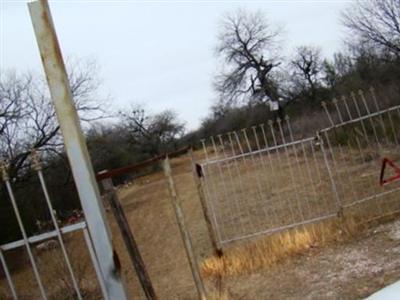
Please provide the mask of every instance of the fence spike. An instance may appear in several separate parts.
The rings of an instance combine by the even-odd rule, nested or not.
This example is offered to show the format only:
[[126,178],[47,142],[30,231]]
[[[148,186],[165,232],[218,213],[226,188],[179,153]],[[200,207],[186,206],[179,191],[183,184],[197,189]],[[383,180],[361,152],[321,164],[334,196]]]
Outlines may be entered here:
[[8,163],[4,161],[0,161],[0,168],[1,176],[4,182],[8,181],[9,179],[8,169],[9,167]]
[[344,104],[348,115],[350,120],[352,120],[353,119],[350,109],[348,105],[346,96],[343,95],[341,98]]
[[30,156],[32,164],[32,166],[35,171],[38,171],[42,170],[42,166],[41,159],[38,152],[34,147],[31,151]]

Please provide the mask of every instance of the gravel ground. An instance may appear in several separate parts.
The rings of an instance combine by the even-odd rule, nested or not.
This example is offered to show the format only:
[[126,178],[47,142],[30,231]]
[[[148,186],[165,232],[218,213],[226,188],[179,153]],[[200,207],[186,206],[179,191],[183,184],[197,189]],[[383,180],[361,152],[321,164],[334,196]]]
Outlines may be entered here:
[[322,248],[314,247],[302,254],[288,259],[284,262],[269,269],[246,275],[223,278],[222,287],[228,294],[230,299],[341,299],[362,299],[374,292],[400,279],[400,220],[380,225],[365,231],[357,237],[347,241],[331,244]]

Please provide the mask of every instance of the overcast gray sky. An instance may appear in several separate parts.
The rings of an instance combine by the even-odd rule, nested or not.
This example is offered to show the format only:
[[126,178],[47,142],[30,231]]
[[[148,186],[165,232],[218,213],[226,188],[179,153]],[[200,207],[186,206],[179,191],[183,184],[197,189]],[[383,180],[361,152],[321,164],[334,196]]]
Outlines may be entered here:
[[[175,1],[59,1],[50,1],[53,17],[64,57],[95,58],[101,67],[101,77],[103,81],[103,93],[112,95],[113,99],[112,108],[125,108],[131,103],[145,103],[154,113],[166,108],[175,109],[190,128],[195,128],[206,114],[215,96],[212,89],[212,80],[217,68],[213,50],[215,46],[219,20],[224,13],[240,8],[263,11],[272,23],[285,26],[285,53],[289,54],[294,47],[300,45],[313,45],[322,47],[324,55],[329,57],[342,47],[343,30],[340,24],[339,13],[350,1]],[[20,71],[31,70],[43,73],[39,55],[25,1],[9,1],[1,0],[0,47],[0,70],[13,69]]]

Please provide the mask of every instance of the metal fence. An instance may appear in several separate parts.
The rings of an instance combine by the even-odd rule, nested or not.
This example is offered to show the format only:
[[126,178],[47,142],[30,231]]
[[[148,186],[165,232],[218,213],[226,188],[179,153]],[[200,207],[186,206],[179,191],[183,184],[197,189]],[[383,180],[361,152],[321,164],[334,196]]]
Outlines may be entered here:
[[[100,288],[104,297],[107,298],[105,284],[101,274],[98,262],[87,227],[86,222],[81,220],[74,224],[62,226],[54,209],[47,187],[39,159],[35,152],[32,156],[34,168],[39,180],[45,202],[46,208],[50,216],[50,222],[51,230],[32,236],[28,236],[26,227],[21,217],[23,208],[20,207],[14,193],[10,178],[7,173],[7,168],[3,163],[1,166],[1,174],[18,223],[19,228],[22,239],[11,242],[6,244],[0,245],[0,260],[11,295],[15,300],[23,296],[33,298],[41,297],[43,299],[54,298],[54,293],[60,292],[53,286],[46,286],[45,282],[53,282],[58,278],[48,278],[55,274],[43,274],[40,269],[40,264],[41,256],[52,257],[60,261],[48,261],[44,264],[55,264],[55,267],[60,268],[57,272],[59,274],[68,274],[69,278],[66,286],[71,287],[72,290],[62,290],[61,292],[77,299],[83,299],[84,292],[79,284],[81,274],[76,275],[68,249],[68,244],[66,241],[67,234],[69,240],[77,238],[78,233],[83,234],[87,249],[87,253],[90,258],[93,265],[93,269],[98,281],[94,285],[94,289]],[[29,270],[28,264],[30,266],[38,289],[32,288],[29,291],[28,285],[17,287],[11,274],[6,257],[8,253],[15,252],[22,254],[23,249],[25,250],[29,261],[23,268]],[[85,249],[80,248],[74,250],[79,252],[82,260],[85,255]],[[59,279],[65,280],[65,277]],[[20,259],[23,260],[21,255]]]
[[293,128],[288,117],[237,132],[232,132],[207,139],[202,141],[206,160],[202,163],[204,188],[216,231],[221,244],[265,234],[271,233],[308,223],[312,223],[344,214],[349,214],[358,221],[370,217],[379,216],[399,210],[400,203],[394,200],[400,189],[399,182],[384,186],[379,185],[379,179],[383,157],[387,157],[394,161],[400,160],[400,105],[380,110],[373,88],[366,96],[360,91],[357,98],[354,93],[348,98],[344,97],[323,105],[327,120],[327,127],[319,131],[312,137],[298,140],[294,139],[294,132],[298,128]]
[[[68,246],[78,233],[82,233],[87,247],[87,252],[83,250],[80,242],[76,247],[77,263],[85,261],[85,252],[91,257],[94,270],[104,299],[127,299],[127,295],[118,272],[118,265],[103,207],[94,175],[87,148],[73,101],[67,74],[55,30],[49,6],[46,0],[29,2],[28,6],[31,19],[51,96],[63,138],[65,148],[86,220],[78,224],[63,227],[58,225],[51,201],[39,163],[35,166],[51,218],[53,229],[49,232],[29,237],[21,216],[23,211],[15,197],[11,180],[7,173],[7,167],[2,166],[2,177],[18,223],[22,239],[5,245],[0,245],[0,260],[12,298],[17,299],[26,296],[30,299],[59,299],[66,296],[61,289],[59,296],[54,295],[53,277],[57,274],[61,276],[69,273],[69,279],[62,278],[62,282],[68,286],[72,286],[72,298],[82,299],[85,287],[93,281],[78,282],[77,273],[74,263],[71,259],[71,251],[68,251]],[[27,252],[30,267],[25,268],[26,273],[32,271],[35,284],[31,284],[28,278],[16,272],[11,275],[7,254],[22,248]],[[53,244],[60,249],[63,261],[54,272],[49,272],[48,267],[52,265],[47,259],[59,261],[55,251],[51,251],[39,265],[40,257],[35,250],[35,244],[55,238]],[[17,251],[17,257],[22,261],[23,257]],[[74,234],[66,243],[67,235]]]

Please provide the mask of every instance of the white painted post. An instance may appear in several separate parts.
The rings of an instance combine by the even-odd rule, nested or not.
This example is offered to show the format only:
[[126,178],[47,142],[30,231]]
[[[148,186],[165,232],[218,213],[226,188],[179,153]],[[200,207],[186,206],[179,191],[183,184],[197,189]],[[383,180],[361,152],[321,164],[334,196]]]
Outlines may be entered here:
[[113,258],[113,250],[110,231],[106,222],[104,211],[87,148],[71,93],[68,79],[50,11],[47,0],[41,0],[28,3],[29,10],[49,88],[52,100],[54,104],[60,126],[64,139],[65,148],[68,156],[76,186],[79,194],[94,247],[100,266],[108,298],[122,300],[127,299],[126,291],[119,277],[115,275],[115,266]]

